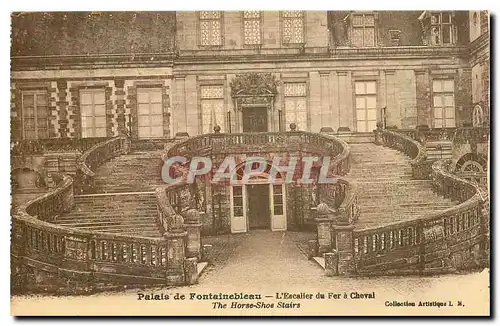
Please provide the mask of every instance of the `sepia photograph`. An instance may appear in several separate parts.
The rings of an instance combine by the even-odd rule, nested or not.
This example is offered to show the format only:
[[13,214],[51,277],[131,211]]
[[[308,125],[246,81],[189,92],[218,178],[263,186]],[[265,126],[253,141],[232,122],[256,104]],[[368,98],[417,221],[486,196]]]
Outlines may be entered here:
[[16,11],[10,13],[10,314],[19,316],[490,316],[490,12],[486,10],[349,10],[335,11],[287,10],[92,11]]

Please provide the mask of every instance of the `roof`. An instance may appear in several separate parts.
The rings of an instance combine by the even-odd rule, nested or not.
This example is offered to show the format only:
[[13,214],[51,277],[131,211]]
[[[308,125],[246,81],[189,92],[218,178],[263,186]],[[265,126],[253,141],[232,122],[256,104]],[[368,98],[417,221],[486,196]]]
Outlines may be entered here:
[[41,56],[64,55],[91,55],[114,54],[147,53],[168,53],[174,51],[175,37],[175,12],[161,12],[17,12],[12,14],[12,37],[11,56]]

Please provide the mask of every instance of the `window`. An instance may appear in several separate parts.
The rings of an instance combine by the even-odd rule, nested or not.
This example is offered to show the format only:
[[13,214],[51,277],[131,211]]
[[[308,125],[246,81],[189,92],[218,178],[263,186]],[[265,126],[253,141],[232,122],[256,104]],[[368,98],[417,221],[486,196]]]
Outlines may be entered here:
[[433,127],[436,128],[455,127],[455,116],[454,93],[454,80],[450,79],[439,79],[437,80],[433,80],[433,110],[434,112]]
[[299,83],[296,82],[292,83],[284,83],[285,109],[285,131],[291,123],[295,123],[297,126],[297,130],[307,130],[307,106],[306,87],[306,83]]
[[288,44],[304,43],[304,13],[301,11],[282,11],[283,29],[282,31],[283,33],[282,40],[283,38],[283,43]]
[[105,93],[103,89],[95,89],[91,90],[88,89],[80,91],[81,128],[81,133],[83,138],[90,137],[106,137],[106,121],[105,98]]
[[46,92],[42,91],[27,91],[22,93],[22,109],[23,129],[24,139],[39,139],[48,138],[48,97]]
[[138,138],[158,138],[163,137],[163,107],[162,88],[138,88],[137,91],[138,119]]
[[375,18],[373,14],[352,14],[352,45],[356,47],[375,47]]
[[213,128],[217,125],[221,127],[221,132],[223,132],[224,128],[225,111],[224,110],[224,90],[222,85],[211,85],[209,86],[201,86],[201,103],[202,125],[202,129],[203,133],[213,133]]
[[444,13],[431,13],[431,45],[448,45],[453,43],[453,30],[452,17],[450,13],[442,12]]
[[356,81],[355,84],[355,100],[356,110],[357,128],[357,132],[372,132],[376,127],[377,115],[377,111],[376,106],[377,106],[376,83],[375,81]]
[[283,200],[282,185],[273,185],[273,214],[276,215],[283,215],[284,211],[283,206]]
[[222,43],[221,33],[221,29],[222,23],[221,24],[222,17],[221,12],[217,11],[202,11],[199,13],[200,29],[200,44],[203,46],[220,46]]
[[243,14],[244,41],[244,45],[257,45],[261,44],[261,17],[259,11],[244,11]]
[[243,199],[244,201],[243,194],[243,187],[241,186],[233,186],[233,216],[244,216],[244,212]]

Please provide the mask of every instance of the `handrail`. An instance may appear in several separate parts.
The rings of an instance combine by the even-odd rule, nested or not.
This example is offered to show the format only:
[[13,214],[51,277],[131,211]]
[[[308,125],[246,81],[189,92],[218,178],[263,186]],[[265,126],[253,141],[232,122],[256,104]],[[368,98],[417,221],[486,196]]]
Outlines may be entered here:
[[76,177],[78,181],[76,184],[79,188],[78,191],[80,192],[93,187],[93,181],[95,174],[94,170],[108,160],[127,151],[128,149],[128,140],[126,136],[119,136],[94,145],[83,153],[77,160],[77,170]]
[[387,130],[382,130],[381,134],[384,145],[391,147],[403,152],[411,158],[410,164],[412,168],[413,178],[418,179],[424,179],[428,178],[430,172],[428,167],[425,163],[427,157],[425,149],[420,143],[404,134],[399,134],[399,133]]
[[438,227],[444,233],[442,241],[446,241],[452,247],[468,239],[475,239],[485,235],[488,222],[485,218],[483,211],[483,207],[488,200],[488,196],[484,194],[478,186],[447,171],[446,166],[450,165],[450,160],[438,160],[432,166],[432,182],[436,191],[459,202],[459,204],[439,212],[420,218],[362,230],[354,230],[354,250],[359,269],[363,269],[365,263],[376,261],[380,262],[386,253],[393,255],[393,259],[397,256],[407,262],[411,261],[415,255],[430,254],[425,252],[426,246],[438,240],[432,228]]

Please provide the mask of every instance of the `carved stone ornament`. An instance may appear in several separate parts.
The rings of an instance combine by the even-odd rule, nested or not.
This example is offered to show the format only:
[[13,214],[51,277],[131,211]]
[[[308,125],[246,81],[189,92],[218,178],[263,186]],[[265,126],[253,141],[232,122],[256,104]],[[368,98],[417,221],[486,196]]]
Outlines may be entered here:
[[237,97],[256,96],[254,97],[269,96],[273,97],[276,95],[277,91],[278,82],[275,78],[271,73],[242,73],[244,74],[239,74],[232,80],[230,84],[231,90],[231,95],[233,98]]

